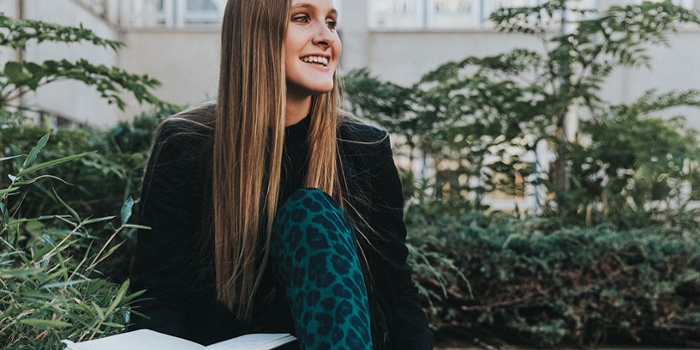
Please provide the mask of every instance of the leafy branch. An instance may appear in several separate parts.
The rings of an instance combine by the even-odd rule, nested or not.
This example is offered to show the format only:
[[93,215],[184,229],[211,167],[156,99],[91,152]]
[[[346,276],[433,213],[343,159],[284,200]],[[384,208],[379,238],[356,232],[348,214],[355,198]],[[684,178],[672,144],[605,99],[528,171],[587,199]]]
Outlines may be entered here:
[[[24,61],[8,61],[0,73],[0,109],[6,110],[10,107],[21,107],[11,104],[30,91],[35,91],[42,86],[63,80],[75,80],[95,88],[108,103],[114,104],[122,111],[126,105],[121,95],[125,91],[130,92],[140,104],[144,102],[163,108],[173,106],[156,97],[150,90],[160,87],[160,82],[146,75],[131,74],[120,68],[93,64],[83,58],[73,63],[65,59],[59,61],[49,60],[39,63]],[[25,51],[27,43],[31,42],[89,43],[93,45],[116,51],[125,45],[120,42],[101,38],[92,31],[83,27],[70,27],[28,19],[14,19],[0,13],[0,46]]]
[[3,30],[0,33],[0,46],[10,47],[14,49],[26,49],[27,42],[34,41],[41,43],[45,41],[52,42],[74,43],[85,42],[89,42],[94,45],[117,50],[125,45],[121,42],[101,38],[92,31],[83,27],[82,24],[78,27],[65,26],[28,19],[14,19],[9,17],[3,13],[0,13],[0,28]]

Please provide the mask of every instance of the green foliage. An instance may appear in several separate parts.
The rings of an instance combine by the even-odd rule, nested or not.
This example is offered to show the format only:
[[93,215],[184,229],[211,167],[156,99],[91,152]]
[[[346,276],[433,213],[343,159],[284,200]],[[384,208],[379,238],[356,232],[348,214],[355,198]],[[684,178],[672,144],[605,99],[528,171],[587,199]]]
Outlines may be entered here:
[[[79,211],[101,216],[116,212],[119,207],[116,203],[122,202],[128,197],[134,194],[129,187],[138,187],[137,173],[132,175],[131,171],[136,171],[144,163],[145,155],[137,153],[125,155],[112,152],[109,146],[108,134],[90,130],[72,130],[58,129],[39,156],[39,161],[46,162],[74,154],[86,152],[87,154],[77,161],[52,170],[52,174],[59,178],[70,179],[71,182],[47,181],[25,188],[22,198],[12,199],[8,204],[10,208],[21,207],[22,216],[36,216],[43,212],[52,212],[63,207],[54,194],[54,190],[62,193],[68,202]],[[27,146],[47,132],[45,128],[39,126],[28,125],[19,127],[4,129],[3,134],[13,143],[5,144],[4,154],[8,156],[19,155]],[[2,168],[5,173],[16,173],[21,164],[18,160],[2,162]]]
[[417,279],[429,299],[428,312],[433,326],[442,331],[460,331],[482,339],[495,336],[508,342],[543,347],[565,344],[594,345],[612,338],[648,344],[700,346],[699,290],[700,286],[700,239],[695,235],[688,237],[660,229],[615,230],[605,226],[588,229],[548,229],[541,219],[522,220],[473,212],[460,217],[446,215],[426,221],[415,215],[407,216],[411,235],[409,241],[415,251],[430,252],[429,261],[414,255]]
[[[700,93],[696,90],[658,94],[652,90],[631,104],[612,105],[600,98],[601,85],[616,68],[649,65],[648,46],[667,44],[667,36],[680,26],[700,24],[698,15],[668,1],[614,7],[602,12],[578,9],[565,1],[550,1],[538,6],[499,9],[490,16],[498,30],[534,36],[541,41],[544,50],[517,49],[485,58],[468,57],[460,61],[444,63],[408,88],[377,80],[364,70],[351,72],[345,78],[347,107],[355,113],[375,122],[398,136],[394,138],[400,155],[409,155],[411,170],[414,160],[420,158],[435,174],[406,174],[407,184],[415,188],[406,194],[436,202],[470,201],[475,209],[489,209],[482,203],[486,194],[498,191],[511,196],[524,196],[527,185],[538,191],[547,190],[551,197],[539,199],[545,205],[536,211],[556,217],[560,226],[586,225],[592,227],[604,222],[624,228],[666,224],[669,217],[683,230],[698,224],[684,210],[689,198],[682,189],[699,187],[697,135],[680,124],[681,118],[663,122],[659,113],[680,106],[700,107]],[[572,133],[564,129],[566,116],[574,112],[584,117],[579,129]],[[539,157],[544,149],[556,156],[556,161],[544,165]],[[562,13],[566,13],[567,30],[562,34]],[[577,140],[568,140],[567,135],[577,134]]]
[[685,208],[692,198],[691,187],[697,191],[700,185],[698,136],[697,132],[684,127],[684,118],[663,119],[642,117],[670,105],[689,105],[700,106],[697,92],[671,93],[658,96],[650,92],[631,105],[610,106],[607,110],[602,110],[597,120],[584,121],[580,129],[589,137],[583,144],[567,143],[560,148],[560,155],[568,161],[572,185],[570,189],[551,187],[556,194],[557,208],[550,208],[553,214],[566,218],[572,224],[589,227],[602,222],[614,222],[616,226],[625,229],[664,225],[688,232],[698,232],[698,222],[692,218],[698,211]]
[[[378,80],[362,69],[345,75],[346,108],[394,133],[398,154],[409,158],[409,168],[401,171],[409,204],[406,216],[410,257],[432,326],[435,330],[540,347],[550,347],[563,344],[593,345],[608,341],[697,347],[700,343],[699,332],[700,265],[697,211],[686,208],[690,200],[700,198],[700,151],[697,133],[684,127],[684,117],[661,118],[660,114],[678,106],[700,107],[700,91],[647,92],[634,102],[616,105],[603,100],[600,87],[616,68],[650,66],[649,45],[667,45],[667,36],[683,25],[700,25],[699,16],[668,1],[614,7],[602,12],[576,9],[570,1],[550,1],[538,6],[500,9],[490,16],[498,30],[534,36],[542,43],[544,50],[519,49],[489,57],[471,57],[441,65],[407,88]],[[518,218],[501,214],[484,215],[483,197],[496,191],[522,196],[526,185],[546,193],[536,217]],[[573,111],[582,116],[578,131],[566,133],[565,120]],[[549,165],[536,158],[545,148],[557,158]],[[413,173],[415,160],[420,160],[435,172]],[[561,32],[562,13],[566,13],[567,27]]]
[[[36,175],[47,177],[42,181],[37,181],[16,190],[17,195],[7,198],[6,207],[20,217],[39,217],[49,213],[62,211],[65,203],[77,212],[88,213],[93,217],[104,217],[119,212],[122,204],[130,198],[138,198],[144,168],[148,155],[151,140],[158,124],[165,116],[173,114],[178,110],[164,109],[138,116],[131,122],[123,122],[106,132],[90,129],[70,130],[57,128],[36,157],[36,162],[45,163],[77,154],[85,154],[79,158],[55,168],[37,170]],[[13,142],[4,144],[1,151],[11,159],[0,160],[0,169],[3,174],[17,174],[23,162],[21,150],[28,149],[49,130],[45,126],[22,125],[4,129],[2,135]],[[119,281],[126,279],[130,256],[135,240],[135,230],[128,227],[121,230],[114,241],[127,244],[100,265],[100,269],[110,280]],[[92,235],[104,243],[113,233],[111,230],[93,227]],[[60,199],[55,193],[61,193]]]
[[[95,65],[84,59],[73,62],[64,59],[59,61],[47,60],[42,62],[8,61],[0,73],[0,109],[5,110],[9,107],[18,108],[12,104],[28,91],[35,91],[40,87],[61,80],[75,80],[95,88],[108,103],[115,104],[121,109],[126,107],[121,95],[125,90],[132,94],[139,101],[162,107],[170,105],[153,96],[150,90],[160,86],[160,82],[145,75],[131,74],[119,68],[102,65]],[[124,46],[121,42],[103,39],[94,34],[91,30],[81,27],[69,27],[28,19],[14,19],[0,13],[0,46],[24,50],[28,42],[90,43],[107,49],[116,50]]]
[[[160,85],[156,80],[79,59],[75,62],[47,60],[43,62],[9,61],[0,72],[0,124],[2,131],[0,142],[0,249],[0,347],[4,349],[62,349],[61,339],[80,341],[122,332],[129,323],[129,303],[141,294],[129,292],[129,281],[124,279],[129,257],[120,247],[139,226],[128,223],[135,203],[131,198],[137,193],[151,138],[159,119],[176,111],[175,107],[157,99],[150,90]],[[65,79],[79,81],[95,88],[105,100],[123,109],[122,92],[129,92],[140,102],[146,102],[161,107],[156,115],[140,115],[131,123],[121,123],[109,131],[59,129],[51,125],[24,125],[23,112],[28,108],[11,104],[27,92],[56,81]],[[28,42],[88,43],[113,50],[124,46],[120,42],[102,39],[88,29],[63,26],[25,19],[15,20],[0,13],[0,45],[23,51]],[[83,218],[79,212],[91,213]],[[111,215],[120,212],[119,219]]]
[[[122,224],[115,228],[110,224],[114,216],[81,218],[79,214],[54,192],[55,199],[64,207],[55,214],[30,217],[22,216],[18,206],[9,206],[11,197],[21,197],[23,188],[50,178],[59,179],[54,176],[40,172],[54,166],[85,157],[85,153],[66,156],[43,162],[36,162],[41,152],[49,142],[49,134],[45,134],[27,155],[4,157],[0,161],[13,160],[20,164],[14,173],[3,173],[11,182],[0,191],[0,281],[3,287],[0,296],[0,346],[4,349],[62,349],[61,339],[83,340],[115,333],[123,330],[128,323],[128,304],[140,294],[128,292],[129,281],[119,284],[106,280],[97,269],[99,263],[111,255],[120,245],[110,246],[110,242],[124,229],[137,227],[126,223],[132,211],[128,201],[122,210]],[[105,224],[112,233],[105,245],[93,244],[95,240],[92,227]]]
[[[164,109],[151,113],[144,113],[130,122],[121,122],[110,130],[104,131],[89,129],[72,130],[57,128],[41,152],[37,157],[38,161],[44,162],[74,154],[88,153],[77,161],[52,170],[52,174],[63,179],[70,179],[70,183],[55,181],[35,185],[25,188],[21,212],[25,216],[38,216],[44,211],[54,211],[62,207],[53,194],[52,188],[61,193],[65,201],[81,212],[88,212],[96,216],[106,216],[119,210],[121,204],[129,197],[137,198],[141,179],[151,140],[157,124],[167,115],[173,114],[178,110],[172,109]],[[3,138],[12,141],[4,144],[3,154],[10,156],[20,155],[22,149],[29,149],[37,139],[47,132],[47,127],[38,125],[21,125],[3,129]],[[0,165],[4,173],[16,173],[21,165],[18,159],[3,161]],[[13,200],[10,205],[20,204]]]
[[[666,35],[684,23],[699,23],[697,15],[666,2],[614,7],[602,13],[571,9],[564,2],[554,1],[536,7],[498,10],[491,18],[500,30],[535,35],[548,48],[542,52],[520,49],[499,55],[445,63],[408,88],[377,80],[366,71],[355,71],[344,77],[349,108],[392,132],[400,154],[426,163],[437,169],[435,176],[402,171],[411,205],[406,216],[409,233],[409,262],[414,266],[421,294],[426,298],[431,325],[437,330],[469,332],[542,347],[565,343],[596,344],[615,336],[647,344],[699,346],[700,247],[694,212],[683,209],[690,198],[683,188],[689,184],[699,193],[697,134],[682,127],[682,118],[663,120],[655,117],[658,112],[678,106],[700,106],[698,91],[658,93],[652,90],[631,104],[611,105],[599,97],[600,86],[615,68],[648,65],[647,45],[666,44]],[[107,131],[54,129],[51,138],[43,138],[46,127],[20,125],[21,115],[9,107],[14,92],[34,89],[57,79],[76,79],[96,87],[103,97],[120,106],[116,91],[130,86],[148,102],[150,79],[83,62],[46,62],[42,63],[10,62],[0,73],[3,153],[1,186],[0,277],[0,348],[60,348],[59,339],[83,340],[119,332],[127,322],[127,304],[138,295],[127,294],[128,282],[122,283],[126,256],[119,244],[136,228],[129,221],[152,134],[159,120],[177,110],[161,110],[154,116],[144,115]],[[22,49],[28,41],[85,42],[117,50],[122,44],[98,38],[88,30],[0,17],[0,45]],[[546,185],[553,198],[544,208],[545,216],[523,220],[482,213],[484,194],[497,190],[516,195],[527,182]],[[580,125],[580,144],[564,139],[561,127],[567,112],[575,108],[588,111],[591,117]],[[531,156],[541,143],[549,146],[561,160],[545,174]],[[574,18],[575,30],[549,39],[565,10]]]

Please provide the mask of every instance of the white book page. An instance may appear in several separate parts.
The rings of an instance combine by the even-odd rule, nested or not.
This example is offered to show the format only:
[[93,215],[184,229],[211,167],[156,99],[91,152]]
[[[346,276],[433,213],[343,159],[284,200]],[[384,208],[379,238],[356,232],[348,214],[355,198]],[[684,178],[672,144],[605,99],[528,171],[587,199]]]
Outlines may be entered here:
[[210,345],[204,349],[209,350],[264,350],[271,349],[295,340],[296,338],[288,334],[248,334],[214,344]]
[[197,350],[205,348],[202,345],[183,339],[144,329],[120,334],[104,338],[77,343],[66,341],[63,342],[69,347],[66,349],[77,350],[156,350],[160,349],[177,350]]

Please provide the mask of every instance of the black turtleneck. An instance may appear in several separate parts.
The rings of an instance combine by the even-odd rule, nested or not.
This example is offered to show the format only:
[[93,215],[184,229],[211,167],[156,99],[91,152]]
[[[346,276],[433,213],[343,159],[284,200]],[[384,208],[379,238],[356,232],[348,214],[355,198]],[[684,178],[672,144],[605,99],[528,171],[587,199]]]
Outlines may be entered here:
[[[214,268],[210,226],[212,220],[211,181],[212,134],[210,129],[197,133],[192,133],[193,123],[184,121],[189,115],[213,114],[213,106],[193,110],[162,124],[146,169],[140,204],[140,224],[152,227],[138,232],[138,244],[132,271],[132,291],[146,290],[136,307],[136,311],[149,317],[144,318],[135,313],[133,329],[146,328],[192,340],[204,345],[249,333],[295,333],[288,303],[268,272],[255,298],[252,322],[245,324],[237,320],[234,314],[216,300]],[[432,337],[406,260],[408,252],[404,242],[406,233],[403,217],[403,202],[401,185],[393,159],[388,135],[383,131],[364,124],[350,122],[340,125],[338,145],[344,177],[344,194],[353,206],[359,208],[359,215],[371,226],[358,228],[369,237],[370,242],[360,242],[368,260],[372,283],[370,287],[373,329],[377,333],[388,332],[386,349],[432,349]],[[294,190],[302,187],[307,165],[309,116],[298,123],[286,128],[280,195],[280,203],[284,202]]]
[[302,187],[307,173],[308,161],[307,157],[308,151],[308,136],[310,124],[310,117],[306,117],[297,123],[285,128],[284,150],[282,162],[281,179],[282,177],[280,195],[280,204],[284,203],[294,191]]

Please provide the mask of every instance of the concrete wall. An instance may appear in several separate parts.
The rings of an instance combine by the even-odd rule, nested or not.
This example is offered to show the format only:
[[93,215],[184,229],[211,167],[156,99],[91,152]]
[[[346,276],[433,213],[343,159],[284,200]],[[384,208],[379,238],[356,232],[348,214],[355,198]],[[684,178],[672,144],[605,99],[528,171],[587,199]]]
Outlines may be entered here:
[[[660,93],[693,89],[700,90],[700,30],[694,29],[692,30],[684,30],[669,37],[669,47],[659,46],[649,48],[648,52],[651,57],[650,68],[644,67],[621,70],[613,74],[604,87],[602,96],[613,103],[633,101],[642,95],[646,90],[655,89]],[[700,131],[700,108],[680,108],[663,114],[664,116],[683,115],[687,118],[687,125]]]
[[[345,50],[361,52],[365,53],[364,59],[371,71],[382,79],[388,80],[401,85],[409,85],[415,83],[424,74],[436,68],[443,63],[463,59],[469,56],[481,57],[505,52],[514,47],[539,47],[537,40],[519,35],[506,35],[493,31],[484,30],[482,31],[378,31],[370,33],[364,47],[346,47]],[[346,70],[363,66],[346,58],[342,65]]]
[[340,64],[341,70],[347,70],[369,66],[369,57],[365,48],[370,39],[370,34],[368,30],[369,22],[368,6],[367,2],[372,0],[347,0],[342,3],[346,6],[340,10],[341,17],[339,21],[342,21],[339,33],[343,47]]
[[[416,82],[422,75],[448,61],[460,60],[468,56],[482,57],[506,52],[518,47],[542,50],[542,45],[532,37],[515,34],[505,34],[490,30],[473,31],[371,31],[362,42],[354,41],[344,42],[344,49],[342,66],[345,71],[364,66],[369,67],[372,73],[382,79],[391,81],[401,85],[409,85]],[[649,89],[657,89],[659,93],[674,90],[700,89],[700,29],[681,29],[678,33],[669,35],[669,47],[657,46],[648,48],[651,69],[644,67],[629,69],[622,69],[613,73],[605,83],[601,96],[613,103],[632,102]],[[664,115],[682,113],[688,117],[688,125],[700,130],[700,109],[688,109],[669,112]],[[348,50],[352,54],[347,56]]]
[[[96,63],[118,66],[133,73],[146,74],[161,81],[164,85],[154,93],[166,101],[182,105],[193,105],[216,96],[219,64],[219,28],[161,29],[117,29],[71,0],[25,0],[25,17],[71,25],[82,24],[105,37],[124,41],[128,45],[117,54],[89,45],[63,45],[55,44],[29,45],[26,55],[27,59],[35,60],[85,57]],[[461,59],[468,56],[484,56],[505,52],[517,47],[542,48],[534,38],[488,30],[468,30],[392,31],[368,29],[368,0],[343,1],[340,35],[343,41],[343,54],[341,58],[341,73],[354,68],[367,67],[380,78],[404,85],[415,83],[420,76],[447,61]],[[653,70],[635,69],[616,72],[605,85],[604,96],[614,102],[629,102],[649,88],[656,88],[660,91],[700,88],[700,29],[687,30],[671,36],[671,48],[657,47],[650,49]],[[151,107],[140,106],[131,98],[126,99],[129,105],[123,113],[102,101],[94,90],[79,83],[63,82],[40,89],[32,101],[47,110],[94,126],[105,127],[129,118]],[[0,9],[15,14],[17,0],[1,0]],[[700,128],[699,111],[689,110],[689,125]],[[0,52],[0,63],[17,56],[11,52]],[[601,5],[607,5],[618,0],[601,0]]]
[[[158,97],[166,101],[182,106],[195,105],[216,96],[218,82],[220,42],[218,29],[204,30],[133,29],[124,31],[123,39],[128,48],[121,52],[121,66],[132,73],[146,74],[162,82],[164,86],[154,92]],[[126,115],[134,115],[149,108],[145,106],[139,106],[131,99],[126,111]]]
[[[541,44],[532,37],[514,34],[505,34],[490,30],[458,31],[369,31],[361,29],[365,12],[345,10],[340,34],[343,41],[343,53],[341,59],[341,69],[345,72],[355,68],[367,67],[380,78],[404,85],[409,85],[415,82],[425,73],[448,61],[461,59],[468,56],[485,56],[506,52],[517,47],[541,48]],[[173,30],[141,29],[124,31],[123,39],[129,47],[121,52],[121,64],[124,69],[141,74],[148,74],[163,82],[163,87],[155,92],[159,97],[170,102],[183,105],[195,104],[215,96],[218,80],[219,30]],[[613,74],[606,82],[602,96],[613,102],[631,102],[648,89],[655,88],[660,92],[673,90],[700,89],[700,29],[685,29],[670,36],[670,47],[650,47],[651,69],[643,68],[621,70]],[[682,111],[689,116],[689,125],[700,130],[700,110],[689,109]],[[126,115],[133,115],[143,109],[131,102]]]

